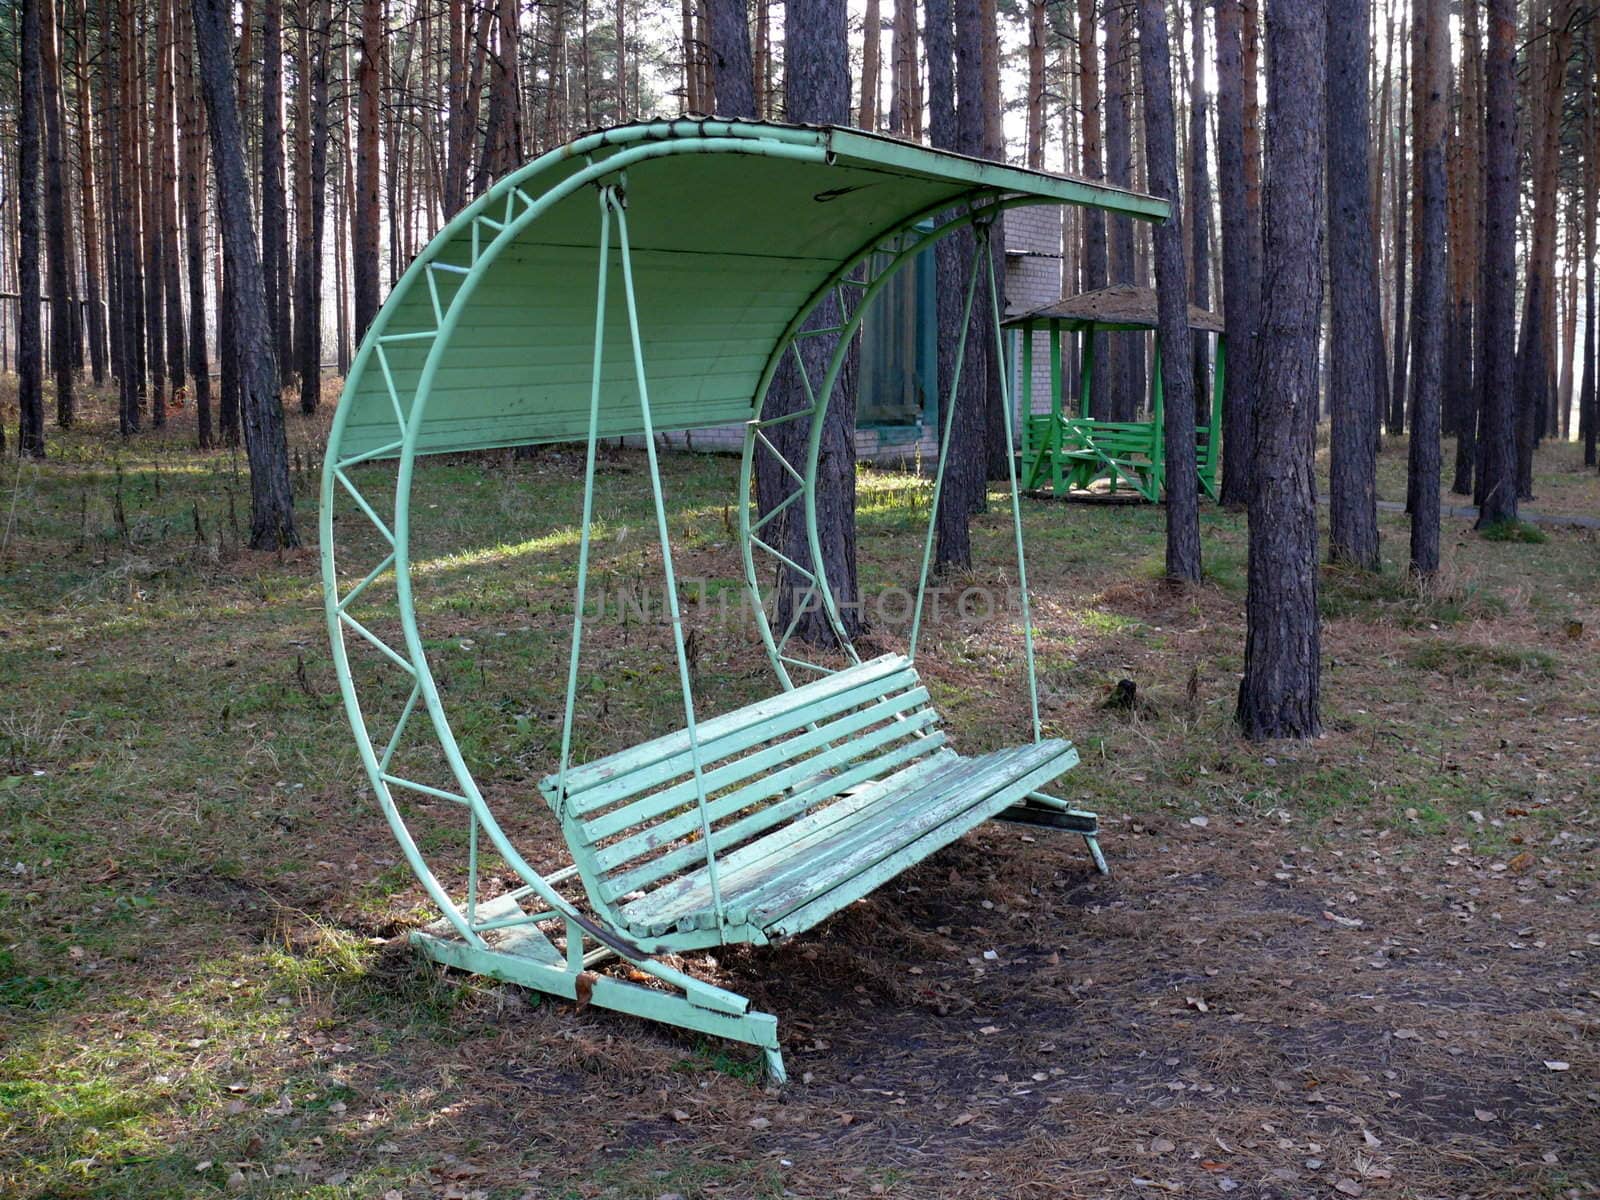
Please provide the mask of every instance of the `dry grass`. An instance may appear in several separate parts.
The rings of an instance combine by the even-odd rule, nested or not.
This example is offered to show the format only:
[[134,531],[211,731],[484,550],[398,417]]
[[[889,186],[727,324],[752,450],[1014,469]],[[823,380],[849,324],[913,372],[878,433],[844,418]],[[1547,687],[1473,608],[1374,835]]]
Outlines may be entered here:
[[[231,460],[153,438],[108,454],[102,425],[62,440],[62,461],[0,474],[19,513],[0,565],[0,914],[0,1193],[22,1197],[139,1196],[474,1197],[1193,1196],[1562,1197],[1600,1194],[1600,919],[1595,895],[1600,805],[1600,537],[1555,529],[1544,544],[1486,543],[1449,521],[1439,584],[1325,573],[1325,737],[1302,745],[1250,746],[1229,724],[1242,654],[1243,521],[1206,507],[1207,584],[1176,594],[1160,583],[1160,512],[1039,503],[1027,513],[1046,721],[1081,747],[1067,795],[1104,815],[1111,879],[1093,876],[1077,842],[1020,826],[989,825],[791,945],[693,958],[687,965],[779,1014],[793,1086],[770,1094],[743,1050],[424,967],[402,945],[427,910],[371,807],[334,698],[310,553],[240,554],[227,531]],[[420,530],[429,562],[423,618],[476,772],[519,844],[554,862],[561,849],[532,785],[551,763],[571,562],[558,530],[576,518],[571,456],[547,451],[529,462],[439,461],[421,472],[438,523]],[[1015,741],[1027,726],[1014,619],[933,628],[924,670],[963,750]],[[673,695],[659,627],[597,626],[583,751],[599,754],[671,723]],[[691,574],[722,581],[740,571],[722,517],[733,464],[673,455],[666,467]],[[863,577],[877,587],[907,577],[919,491],[876,475],[862,539]],[[694,606],[702,685],[729,707],[769,687],[754,641]],[[627,582],[651,566],[636,460],[608,458],[604,573]],[[978,523],[979,582],[1004,581],[1009,527],[999,511]],[[447,865],[459,831],[446,814],[418,804],[412,827]],[[319,427],[293,419],[307,532]],[[1119,678],[1134,678],[1148,706],[1128,715],[1099,707]],[[1404,524],[1384,518],[1385,547],[1404,554]],[[1570,499],[1600,513],[1600,483]]]

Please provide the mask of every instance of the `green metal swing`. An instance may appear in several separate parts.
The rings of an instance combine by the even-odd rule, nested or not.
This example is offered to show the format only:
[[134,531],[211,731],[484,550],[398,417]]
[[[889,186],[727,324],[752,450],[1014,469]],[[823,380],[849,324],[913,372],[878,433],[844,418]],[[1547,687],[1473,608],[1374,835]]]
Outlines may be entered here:
[[[1164,389],[1162,378],[1160,337],[1156,336],[1150,381],[1149,420],[1115,421],[1096,415],[1092,385],[1097,333],[1157,330],[1156,292],[1152,288],[1117,284],[1065,298],[1003,322],[1013,346],[1011,360],[1020,373],[1014,392],[1031,397],[1037,335],[1047,338],[1050,409],[1036,414],[1025,401],[1021,421],[1021,468],[1024,491],[1061,498],[1086,493],[1103,481],[1112,495],[1120,490],[1133,493],[1154,504],[1160,501],[1165,485]],[[1195,426],[1196,467],[1201,491],[1218,500],[1217,480],[1226,361],[1225,325],[1221,317],[1191,304],[1188,310],[1190,330],[1198,338],[1215,337],[1212,396],[1207,423]],[[1080,350],[1079,393],[1082,408],[1076,415],[1068,411],[1063,363],[1064,335],[1078,335]]]
[[[334,659],[359,753],[398,845],[442,917],[412,939],[433,960],[554,994],[761,1047],[774,1080],[784,1078],[775,1018],[664,961],[681,951],[738,943],[764,944],[808,929],[990,817],[1025,820],[1081,834],[1102,871],[1094,818],[1041,791],[1077,761],[1069,742],[1042,736],[1015,471],[1010,480],[1034,739],[1020,747],[967,758],[950,749],[914,665],[933,534],[930,522],[909,652],[862,661],[848,639],[822,564],[815,498],[822,424],[849,343],[880,290],[915,256],[962,227],[978,233],[964,293],[968,314],[986,277],[995,334],[1000,332],[987,230],[1002,211],[1020,204],[1085,204],[1159,221],[1167,206],[1148,196],[964,158],[857,131],[748,122],[683,121],[636,124],[594,133],[542,157],[499,182],[449,223],[405,272],[361,344],[332,425],[322,485],[321,528],[325,598]],[[422,454],[559,441],[586,443],[583,517],[559,763],[539,788],[558,819],[571,862],[537,870],[507,835],[462,756],[418,627],[411,542],[414,466]],[[596,761],[572,762],[599,438],[637,435],[646,449],[684,720],[680,728]],[[746,588],[781,690],[759,702],[708,718],[693,693],[654,435],[737,422],[746,429],[739,505]],[[767,430],[791,419],[810,422],[804,463],[778,456],[804,517],[814,570],[804,570],[769,544],[751,498],[755,451],[777,454]],[[791,647],[796,629],[770,622],[758,562],[785,563],[809,582],[850,662],[840,670],[803,660]],[[409,805],[460,807],[465,861],[435,868],[406,821]],[[838,344],[822,380],[812,381],[796,348],[823,303],[836,304]],[[808,401],[800,411],[763,415],[778,363],[793,354]],[[398,750],[413,741],[429,742],[435,775],[400,774]],[[338,561],[335,538],[349,516],[366,529],[353,550],[353,568]],[[491,854],[518,885],[486,894],[483,861]],[[948,455],[952,405],[946,403],[934,508]],[[399,461],[394,479],[359,468],[385,458]],[[609,959],[636,971],[598,971]],[[392,603],[377,596],[392,573]]]

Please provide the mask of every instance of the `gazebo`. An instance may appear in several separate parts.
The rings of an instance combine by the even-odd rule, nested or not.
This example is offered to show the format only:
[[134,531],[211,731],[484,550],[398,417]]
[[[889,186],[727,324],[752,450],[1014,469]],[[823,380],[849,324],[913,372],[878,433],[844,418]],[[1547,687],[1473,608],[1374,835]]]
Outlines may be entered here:
[[[1157,330],[1157,296],[1153,288],[1116,284],[1094,291],[1066,297],[1003,322],[1010,336],[1021,343],[1008,358],[1021,371],[1013,392],[1022,399],[1021,446],[1023,487],[1028,491],[1061,497],[1086,492],[1103,479],[1112,494],[1126,487],[1151,502],[1159,502],[1164,485],[1164,390],[1162,385],[1160,340],[1156,338],[1149,396],[1149,421],[1114,421],[1095,415],[1092,382],[1095,358],[1095,333]],[[1208,423],[1196,426],[1195,443],[1200,484],[1206,494],[1216,499],[1221,402],[1225,368],[1224,322],[1220,315],[1191,305],[1188,310],[1190,329],[1215,338],[1213,396]],[[1048,334],[1050,410],[1034,414],[1029,403],[1034,376],[1035,334]],[[1079,336],[1080,412],[1068,413],[1063,365],[1063,334]]]

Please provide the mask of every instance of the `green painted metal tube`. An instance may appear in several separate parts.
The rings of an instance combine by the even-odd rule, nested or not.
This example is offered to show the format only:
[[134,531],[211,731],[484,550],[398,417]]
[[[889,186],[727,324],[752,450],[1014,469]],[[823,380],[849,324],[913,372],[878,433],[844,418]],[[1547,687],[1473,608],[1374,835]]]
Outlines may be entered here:
[[[1007,461],[1024,638],[1026,675],[1028,684],[1033,735],[1036,743],[1042,740],[1042,725],[1040,716],[1033,633],[1016,461],[1010,450],[1013,440],[1013,419],[1010,393],[1006,385],[1006,372],[1001,372],[1001,406],[1007,443]],[[997,346],[1001,341],[1001,304],[987,229],[982,229],[979,240],[983,258],[987,266],[992,321]]]
[[597,293],[589,423],[586,451],[577,584],[561,738],[558,774],[558,815],[564,815],[567,773],[569,768],[588,576],[599,420],[611,226],[610,188],[600,191],[600,241],[597,271]]
[[979,238],[969,271],[963,309],[962,326],[953,367],[949,393],[946,399],[939,457],[934,479],[928,524],[925,540],[907,656],[914,661],[919,639],[927,586],[931,567],[939,507],[948,459],[956,400],[969,332],[978,276],[979,255],[985,249],[983,240]]
[[603,194],[616,220],[624,291],[641,412],[665,581],[666,601],[672,628],[697,805],[699,813],[712,903],[720,927],[724,917],[717,864],[706,807],[707,798],[702,757],[670,539],[651,418],[647,376],[644,363],[632,269],[631,252],[625,208],[616,189],[608,188]]

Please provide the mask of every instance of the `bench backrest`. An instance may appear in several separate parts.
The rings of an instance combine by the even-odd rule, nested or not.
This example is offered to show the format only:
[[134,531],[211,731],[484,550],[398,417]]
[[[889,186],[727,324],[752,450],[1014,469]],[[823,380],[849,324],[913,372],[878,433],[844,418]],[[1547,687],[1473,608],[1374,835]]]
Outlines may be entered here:
[[[697,725],[712,849],[718,856],[840,797],[843,793],[934,753],[944,742],[936,714],[909,658],[887,655]],[[593,902],[602,907],[705,866],[706,854],[687,732],[680,730],[568,771],[563,799],[555,775],[541,781],[541,792],[559,815],[579,873]]]

